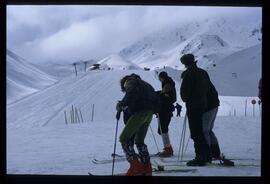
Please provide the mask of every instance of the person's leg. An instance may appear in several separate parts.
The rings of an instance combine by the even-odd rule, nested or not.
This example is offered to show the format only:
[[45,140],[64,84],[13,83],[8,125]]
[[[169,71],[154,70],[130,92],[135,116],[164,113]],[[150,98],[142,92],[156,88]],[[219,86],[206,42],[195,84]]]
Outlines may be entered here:
[[160,120],[161,130],[161,134],[164,147],[163,152],[160,153],[159,156],[164,157],[168,157],[173,156],[173,150],[170,142],[169,133],[169,127],[168,129],[171,119],[172,111],[171,113],[168,109],[167,111],[163,112],[161,122]]
[[141,167],[141,174],[144,175],[152,175],[152,168],[150,160],[150,156],[148,151],[147,146],[144,142],[146,135],[152,119],[152,111],[143,111],[145,112],[141,114],[143,118],[143,122],[144,122],[136,133],[135,142],[139,155],[142,164]]
[[[128,121],[131,116],[131,114],[127,112],[123,112],[123,120],[125,125],[126,125]],[[131,137],[131,138],[128,144],[133,147],[134,146],[135,134]]]
[[220,150],[220,149],[219,145],[218,140],[214,132],[213,131],[214,124],[218,110],[218,108],[216,108],[211,111],[212,115],[211,121],[210,132],[210,144],[211,142],[210,146],[212,154],[212,157],[217,158],[219,158],[221,153]]
[[207,143],[210,147],[211,143],[211,139],[210,134],[211,129],[212,117],[213,119],[212,115],[212,111],[211,110],[204,113],[203,114],[203,133],[207,142]]
[[129,163],[130,163],[130,167],[127,172],[126,174],[127,176],[140,175],[141,171],[141,164],[138,159],[138,157],[135,152],[133,144],[131,144],[131,142],[132,138],[136,135],[140,128],[143,124],[144,122],[144,118],[142,114],[142,112],[137,112],[129,118],[120,136],[120,140],[122,147],[123,150]]
[[203,111],[199,109],[195,109],[191,110],[188,110],[187,113],[190,131],[191,137],[193,140],[194,142],[195,156],[196,154],[195,161],[191,161],[191,163],[187,163],[187,165],[193,165],[193,164],[202,166],[205,165],[206,162],[210,154],[210,149],[207,143],[203,133],[203,120],[202,122]]

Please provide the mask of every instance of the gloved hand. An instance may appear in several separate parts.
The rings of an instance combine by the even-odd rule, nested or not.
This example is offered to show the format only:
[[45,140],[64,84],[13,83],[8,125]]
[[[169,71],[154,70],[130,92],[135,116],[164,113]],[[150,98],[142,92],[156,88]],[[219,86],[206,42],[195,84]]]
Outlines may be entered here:
[[118,101],[117,105],[116,106],[116,110],[118,111],[122,111],[123,110],[123,106],[121,101]]
[[116,115],[116,119],[119,120],[121,115],[121,111],[117,111]]

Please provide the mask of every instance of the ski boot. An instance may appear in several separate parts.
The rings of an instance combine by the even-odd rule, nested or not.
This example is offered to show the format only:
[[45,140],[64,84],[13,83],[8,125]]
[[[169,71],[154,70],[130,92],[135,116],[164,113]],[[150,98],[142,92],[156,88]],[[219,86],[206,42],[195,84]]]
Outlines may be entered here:
[[142,171],[143,167],[142,169],[142,164],[140,163],[138,159],[134,159],[134,160],[129,161],[130,165],[130,167],[127,172],[125,176],[138,176],[142,175]]
[[171,145],[167,145],[169,146],[165,146],[163,150],[165,151],[159,153],[159,155],[158,153],[159,157],[169,157],[173,156],[173,150]]
[[195,159],[188,161],[186,165],[189,166],[205,166],[207,162],[206,161],[201,159],[195,158]]

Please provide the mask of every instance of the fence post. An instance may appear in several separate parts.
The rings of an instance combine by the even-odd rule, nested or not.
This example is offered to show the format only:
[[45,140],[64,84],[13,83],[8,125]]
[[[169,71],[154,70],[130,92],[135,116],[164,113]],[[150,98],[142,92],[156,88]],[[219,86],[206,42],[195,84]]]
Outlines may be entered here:
[[65,119],[65,123],[68,124],[67,119],[66,111],[64,111]]
[[76,118],[78,121],[79,124],[80,122],[80,117],[79,117],[77,108],[75,106],[75,114]]
[[72,118],[72,123],[74,123],[74,108],[72,104],[71,117],[72,117],[71,120]]
[[94,103],[92,106],[92,115],[91,120],[93,123],[94,115]]
[[234,109],[234,116],[236,116],[236,109]]
[[73,64],[75,68],[75,73],[77,77],[77,72],[76,63]]
[[84,122],[83,118],[80,107],[79,109],[80,114],[82,122],[83,123]]

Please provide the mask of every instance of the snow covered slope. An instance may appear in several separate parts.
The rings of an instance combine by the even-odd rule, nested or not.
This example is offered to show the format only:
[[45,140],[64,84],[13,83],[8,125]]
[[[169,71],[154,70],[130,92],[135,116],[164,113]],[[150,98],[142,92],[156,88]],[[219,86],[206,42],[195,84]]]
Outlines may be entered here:
[[222,60],[214,67],[212,66],[208,68],[209,74],[213,82],[220,93],[220,95],[235,96],[258,96],[258,82],[261,77],[262,64],[261,44],[257,45],[253,46],[234,53],[228,56]]
[[10,103],[22,98],[30,94],[38,91],[56,82],[56,79],[49,75],[43,72],[27,62],[22,58],[11,51],[7,49],[7,77],[6,75],[7,83],[7,103]]
[[[90,171],[98,175],[109,175],[111,171],[111,165],[95,165],[91,163],[91,159],[95,158],[108,158],[113,150],[113,144],[115,129],[115,106],[117,101],[123,97],[123,93],[120,90],[119,80],[125,75],[133,73],[139,74],[141,78],[152,84],[155,89],[159,90],[161,85],[157,78],[155,71],[131,70],[101,70],[99,71],[90,71],[83,75],[76,77],[71,77],[65,78],[54,85],[17,102],[7,106],[7,169],[8,174],[69,174],[86,175]],[[252,107],[249,102],[248,109],[248,117],[244,117],[244,103],[247,98],[248,102],[252,98],[240,97],[220,97],[221,103],[219,114],[216,122],[215,129],[221,145],[222,150],[228,157],[249,158],[253,158],[255,164],[260,165],[260,124],[259,107],[255,109],[255,117],[252,117]],[[245,176],[249,175],[256,176],[260,176],[260,167],[251,167],[230,168],[202,168],[196,173],[178,173],[170,175],[179,176],[183,175],[190,176]],[[176,152],[177,152],[183,123],[183,117],[179,118],[173,117],[170,128],[171,140]],[[81,110],[84,121],[84,123],[70,124],[70,111],[72,105]],[[147,132],[146,142],[151,153],[155,153],[157,151],[150,131]],[[157,134],[157,120],[154,116],[151,127],[154,131],[160,150],[162,146],[162,140]],[[128,166],[127,162],[116,163],[116,172],[124,172]],[[192,141],[190,141],[185,158],[190,159],[194,156],[193,151]],[[177,96],[179,99],[179,91],[180,83],[176,80]],[[121,154],[122,152],[119,142],[117,144],[117,152]],[[119,132],[123,129],[122,117],[119,124]],[[94,113],[93,122],[91,115],[93,103],[94,105]],[[68,125],[65,121],[65,111],[67,114]],[[180,102],[183,106],[182,117],[185,112],[184,104]],[[237,116],[233,117],[234,109],[237,113]],[[170,69],[168,71],[174,72],[174,70]]]
[[[160,85],[158,80],[154,76],[153,72],[147,72],[142,70],[106,71],[100,70],[102,71],[90,71],[86,74],[79,77],[71,77],[63,79],[58,83],[38,93],[20,101],[13,105],[9,105],[7,108],[7,118],[8,126],[17,127],[27,127],[44,126],[48,124],[55,126],[60,123],[62,125],[64,118],[64,110],[70,110],[72,104],[81,108],[82,112],[85,116],[85,120],[90,120],[92,104],[95,104],[95,113],[96,111],[95,119],[102,120],[113,117],[114,117],[114,111],[117,100],[121,99],[122,95],[119,84],[121,78],[125,75],[133,73],[133,72],[139,74],[142,78],[151,83],[154,87],[158,89]],[[39,121],[35,120],[39,119]]]

